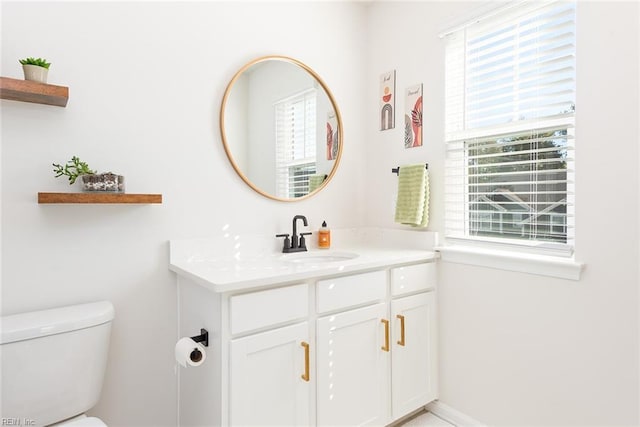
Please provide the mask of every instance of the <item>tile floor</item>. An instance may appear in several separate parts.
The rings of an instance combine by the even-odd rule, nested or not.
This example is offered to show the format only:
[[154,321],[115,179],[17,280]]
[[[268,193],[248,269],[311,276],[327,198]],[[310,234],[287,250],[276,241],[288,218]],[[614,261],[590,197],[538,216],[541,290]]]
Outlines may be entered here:
[[403,423],[397,427],[456,427],[451,424],[447,422],[433,414],[428,412],[423,412],[408,420]]

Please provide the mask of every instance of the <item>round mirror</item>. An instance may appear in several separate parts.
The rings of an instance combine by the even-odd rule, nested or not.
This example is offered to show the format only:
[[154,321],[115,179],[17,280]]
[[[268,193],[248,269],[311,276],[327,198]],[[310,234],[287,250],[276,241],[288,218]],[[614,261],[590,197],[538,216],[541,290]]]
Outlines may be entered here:
[[253,189],[266,197],[283,201],[301,200],[322,189],[335,174],[342,151],[342,123],[340,114],[334,99],[327,86],[315,72],[303,63],[291,58],[280,56],[265,56],[249,62],[234,75],[224,94],[220,115],[220,124],[222,139],[227,156],[239,176]]

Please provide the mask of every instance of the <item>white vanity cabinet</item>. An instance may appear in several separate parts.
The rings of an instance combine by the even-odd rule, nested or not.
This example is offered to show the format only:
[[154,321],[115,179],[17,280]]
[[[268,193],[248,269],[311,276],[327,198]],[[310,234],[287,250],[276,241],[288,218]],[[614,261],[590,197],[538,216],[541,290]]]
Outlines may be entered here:
[[[320,317],[317,321],[317,424],[322,426],[343,425],[383,425],[403,417],[436,398],[435,329],[435,268],[433,263],[422,263],[369,273],[318,281],[317,286],[317,304]],[[334,310],[326,316],[322,312]],[[364,307],[352,308],[368,304]]]
[[437,346],[436,297],[435,292],[436,276],[435,263],[424,263],[415,265],[393,268],[390,272],[392,298],[391,302],[392,336],[392,413],[393,419],[401,418],[427,403],[437,399]]
[[[307,283],[231,296],[229,300],[230,326],[231,338],[229,345],[229,424],[240,426],[263,425],[281,425],[285,426],[308,425],[312,423],[310,408],[310,345],[309,310],[308,296],[309,290]],[[285,326],[273,327],[292,321],[297,323]],[[251,334],[233,338],[247,332]],[[253,331],[267,329],[260,332]]]
[[230,346],[229,375],[230,402],[229,419],[230,425],[244,426],[259,425],[279,425],[283,426],[310,425],[310,388],[308,370],[304,362],[308,357],[309,347],[309,329],[307,321],[297,324],[231,340]]
[[325,426],[346,425],[384,425],[389,417],[389,354],[381,349],[381,343],[385,338],[385,328],[381,319],[388,319],[388,305],[386,301],[388,290],[388,276],[385,270],[371,272],[320,280],[316,284],[317,311],[318,315],[316,334],[317,354],[317,425]]
[[384,340],[384,333],[380,320],[387,317],[387,307],[384,302],[370,306],[323,317],[317,321],[317,425],[326,426],[347,425],[351,426],[366,425],[384,425],[388,421],[389,411],[389,354],[381,350],[380,342]]
[[436,398],[436,382],[437,370],[435,354],[436,321],[435,316],[435,292],[424,292],[419,294],[393,300],[391,304],[391,317],[394,321],[392,340],[392,413],[395,418],[402,417]]
[[413,264],[384,266],[367,270],[313,277],[259,288],[214,292],[188,277],[179,277],[180,332],[183,336],[202,327],[209,330],[210,340],[205,363],[197,368],[180,369],[180,425],[231,425],[235,426],[272,425],[290,426],[381,425],[389,424],[422,407],[437,397],[436,365],[435,262],[417,262]]

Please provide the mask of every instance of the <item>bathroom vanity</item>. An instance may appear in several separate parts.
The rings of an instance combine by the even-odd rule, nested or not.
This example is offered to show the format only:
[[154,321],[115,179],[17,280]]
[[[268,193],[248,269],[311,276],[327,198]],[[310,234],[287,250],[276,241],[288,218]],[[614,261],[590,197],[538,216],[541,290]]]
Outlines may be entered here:
[[179,425],[385,425],[403,417],[437,398],[436,279],[433,233],[419,233],[396,230],[369,229],[334,232],[335,250],[310,249],[308,253],[280,254],[274,238],[227,236],[216,239],[171,241],[170,269],[177,273],[180,327],[180,336],[195,335],[202,327],[210,331],[206,362],[198,367],[179,370]]

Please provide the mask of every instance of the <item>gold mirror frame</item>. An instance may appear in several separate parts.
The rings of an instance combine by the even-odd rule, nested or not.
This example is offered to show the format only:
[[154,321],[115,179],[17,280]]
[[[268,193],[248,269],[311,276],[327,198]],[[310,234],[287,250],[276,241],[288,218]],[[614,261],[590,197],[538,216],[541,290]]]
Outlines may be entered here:
[[[253,60],[243,66],[233,77],[227,86],[222,101],[219,119],[220,128],[222,140],[225,152],[231,164],[236,172],[245,183],[255,191],[265,197],[275,200],[289,202],[304,200],[316,194],[324,188],[330,181],[336,172],[342,155],[343,147],[343,124],[340,112],[334,97],[326,84],[316,72],[305,64],[291,57],[275,55],[268,55]],[[229,146],[225,130],[225,114],[227,101],[235,82],[239,79],[242,74],[254,65],[271,60],[287,62],[298,66],[311,75],[322,88],[327,96],[335,112],[338,129],[338,137],[339,141],[338,152],[331,170],[327,177],[320,186],[307,194],[303,196],[295,198],[285,198],[276,196],[265,191],[251,181],[240,168],[234,159]]]

